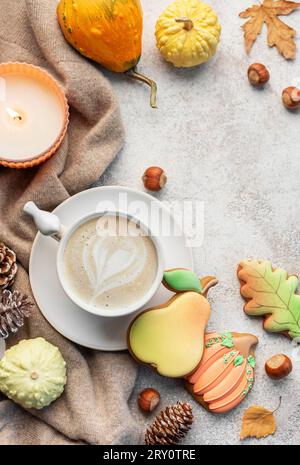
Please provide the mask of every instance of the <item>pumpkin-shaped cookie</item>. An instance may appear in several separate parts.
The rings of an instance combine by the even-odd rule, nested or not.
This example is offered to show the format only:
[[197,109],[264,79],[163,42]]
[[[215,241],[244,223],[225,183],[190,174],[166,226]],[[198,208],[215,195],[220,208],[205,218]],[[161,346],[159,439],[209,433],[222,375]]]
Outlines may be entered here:
[[162,305],[146,310],[135,318],[128,329],[128,347],[130,352],[135,359],[154,368],[159,374],[170,377],[183,377],[193,371],[201,360],[203,351],[204,333],[210,314],[210,305],[205,296],[209,288],[217,282],[214,277],[208,277],[201,280],[191,270],[176,269],[165,272],[163,283],[171,290],[178,293]]
[[226,333],[208,333],[205,337],[205,348],[201,362],[195,372],[187,377],[187,389],[194,395],[195,399],[206,407],[211,411],[217,413],[225,413],[237,406],[245,397],[252,388],[254,381],[254,376],[255,360],[253,354],[253,347],[257,344],[258,340],[254,335],[249,334],[225,332]]

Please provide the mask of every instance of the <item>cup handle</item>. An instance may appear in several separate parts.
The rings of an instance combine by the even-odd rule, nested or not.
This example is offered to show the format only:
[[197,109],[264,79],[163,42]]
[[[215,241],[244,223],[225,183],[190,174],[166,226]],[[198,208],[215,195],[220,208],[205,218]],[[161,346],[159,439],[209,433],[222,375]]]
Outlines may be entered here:
[[35,203],[30,201],[23,206],[23,211],[33,218],[35,224],[37,228],[43,235],[52,237],[59,242],[62,238],[66,229],[61,223],[59,219],[55,214],[39,209]]

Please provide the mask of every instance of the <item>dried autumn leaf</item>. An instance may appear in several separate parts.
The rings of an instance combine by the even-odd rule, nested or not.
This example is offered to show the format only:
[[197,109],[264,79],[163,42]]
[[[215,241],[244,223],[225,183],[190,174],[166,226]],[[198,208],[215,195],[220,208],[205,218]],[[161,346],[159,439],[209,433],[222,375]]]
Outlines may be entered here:
[[273,411],[271,411],[263,407],[255,405],[248,408],[244,413],[242,423],[242,427],[240,435],[240,439],[242,440],[248,437],[255,437],[259,439],[273,434],[276,430],[276,423],[275,418],[273,414],[277,411],[280,406],[281,402],[281,398],[280,398],[278,407]]
[[243,26],[246,50],[249,53],[257,37],[261,32],[264,22],[266,25],[268,30],[267,41],[270,47],[276,46],[279,52],[287,59],[291,59],[295,58],[296,52],[296,45],[294,38],[296,34],[295,30],[287,25],[277,17],[283,15],[288,15],[296,9],[300,7],[300,3],[283,0],[279,0],[275,1],[271,0],[264,0],[262,4],[253,6],[248,8],[239,15],[242,18],[250,18]]

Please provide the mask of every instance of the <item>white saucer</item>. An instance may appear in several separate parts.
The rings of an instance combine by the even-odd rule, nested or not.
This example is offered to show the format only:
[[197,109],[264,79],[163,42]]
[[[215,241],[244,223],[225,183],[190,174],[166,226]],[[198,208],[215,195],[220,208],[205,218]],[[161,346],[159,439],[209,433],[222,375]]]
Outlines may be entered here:
[[[58,245],[53,239],[45,237],[38,233],[33,244],[30,260],[30,281],[35,299],[43,315],[57,331],[70,340],[85,347],[98,350],[111,351],[123,350],[127,348],[126,339],[127,328],[134,315],[116,318],[98,317],[80,309],[66,296],[58,280],[56,270],[56,253]],[[185,238],[168,209],[160,202],[148,194],[130,189],[116,186],[94,188],[84,191],[70,198],[57,207],[54,211],[64,225],[68,227],[80,217],[99,209],[99,202],[111,202],[124,211],[124,205],[119,206],[119,193],[127,194],[128,201],[131,205],[128,209],[129,213],[133,213],[142,220],[146,220],[144,216],[143,205],[149,206],[154,201],[163,220],[170,221],[175,232],[172,236],[162,237],[162,241],[166,268],[184,267],[192,269],[193,265],[191,248],[186,244]],[[147,305],[147,307],[158,305],[168,298],[170,294],[162,285],[156,294]],[[150,219],[150,228],[154,230],[156,226],[152,224],[155,219]]]

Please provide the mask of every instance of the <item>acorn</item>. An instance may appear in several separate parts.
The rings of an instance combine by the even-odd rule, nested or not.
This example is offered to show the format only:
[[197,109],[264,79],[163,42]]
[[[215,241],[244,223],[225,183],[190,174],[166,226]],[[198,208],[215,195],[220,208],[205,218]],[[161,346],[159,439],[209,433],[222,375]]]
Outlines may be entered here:
[[287,109],[294,109],[298,107],[300,107],[300,89],[297,89],[299,88],[292,86],[288,86],[290,87],[285,88],[282,93],[282,101],[284,105]]
[[287,356],[284,354],[276,354],[266,361],[265,366],[265,370],[268,376],[273,379],[281,379],[289,375],[293,368],[291,359]]
[[141,410],[145,412],[152,412],[160,402],[160,395],[158,391],[156,389],[152,388],[147,388],[140,392],[140,393],[138,397],[138,404]]
[[247,72],[249,81],[253,87],[260,87],[267,83],[270,79],[270,75],[268,70],[265,66],[265,65],[258,63],[253,63],[255,64],[250,65]]
[[143,176],[142,178],[145,188],[151,191],[158,191],[163,188],[167,181],[167,177],[163,169],[159,167],[155,166],[151,166],[145,171]]

